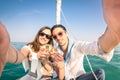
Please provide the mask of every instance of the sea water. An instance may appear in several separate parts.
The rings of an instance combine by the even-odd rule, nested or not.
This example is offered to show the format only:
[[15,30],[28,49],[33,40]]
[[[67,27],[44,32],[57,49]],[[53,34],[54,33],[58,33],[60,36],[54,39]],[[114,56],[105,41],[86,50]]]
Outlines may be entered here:
[[[115,49],[113,58],[112,59],[110,62],[106,62],[102,59],[98,57],[94,56],[88,56],[89,59],[92,66],[93,70],[100,68],[104,69],[105,71],[105,76],[106,74],[105,80],[120,80],[120,75],[119,77],[120,73],[120,46],[117,46]],[[25,75],[27,72],[25,72],[21,63],[19,64],[12,64],[8,63],[6,64],[4,69],[0,80],[15,80]],[[24,42],[12,42],[11,44],[15,47],[20,50],[26,43]],[[86,58],[84,58],[84,65],[86,72],[87,72],[91,71],[87,62]]]

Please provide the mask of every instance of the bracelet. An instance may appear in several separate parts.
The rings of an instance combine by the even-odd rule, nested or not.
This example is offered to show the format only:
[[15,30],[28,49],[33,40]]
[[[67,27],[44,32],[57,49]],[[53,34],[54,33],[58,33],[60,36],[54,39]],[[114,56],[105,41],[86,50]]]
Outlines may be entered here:
[[0,79],[1,77],[1,72],[0,74]]
[[16,59],[14,63],[16,63],[18,60],[18,53],[16,49]]

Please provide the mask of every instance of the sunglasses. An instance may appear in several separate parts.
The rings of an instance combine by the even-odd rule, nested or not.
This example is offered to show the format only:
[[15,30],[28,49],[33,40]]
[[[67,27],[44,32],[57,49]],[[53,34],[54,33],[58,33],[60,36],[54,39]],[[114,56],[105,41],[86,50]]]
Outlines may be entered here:
[[59,32],[57,35],[53,35],[53,38],[56,39],[57,39],[57,36],[62,37],[63,36],[63,32]]
[[51,36],[42,32],[39,33],[39,34],[42,38],[44,35],[47,39],[51,39]]

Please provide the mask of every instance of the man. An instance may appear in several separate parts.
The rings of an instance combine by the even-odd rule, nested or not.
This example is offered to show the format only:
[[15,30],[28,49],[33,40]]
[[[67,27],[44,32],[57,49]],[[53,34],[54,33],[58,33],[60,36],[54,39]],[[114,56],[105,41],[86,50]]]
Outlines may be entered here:
[[[93,72],[89,73],[85,73],[84,67],[83,66],[83,62],[84,54],[88,54],[101,56],[102,57],[108,61],[112,58],[113,52],[113,51],[109,53],[110,54],[104,52],[99,46],[100,46],[98,42],[98,41],[91,42],[87,42],[83,41],[75,42],[75,43],[70,41],[69,37],[68,39],[68,34],[65,27],[62,25],[54,25],[51,30],[53,37],[55,40],[59,45],[58,44],[58,49],[62,51],[63,55],[63,58],[61,57],[61,60],[60,57],[56,57],[55,61],[56,60],[57,60],[56,63],[58,60],[63,61],[62,58],[63,60],[64,58],[65,70],[65,79],[68,80],[72,79],[79,80],[96,80],[93,74],[91,73]],[[104,80],[105,76],[104,71],[101,69],[97,69],[99,70],[94,71],[95,74],[98,79],[99,80]]]
[[[120,18],[120,0],[103,0],[103,8],[105,20],[108,26],[108,29],[107,30],[102,37],[99,38],[99,44],[104,52],[110,52],[118,43],[119,45],[120,39],[120,22],[119,24]],[[6,29],[5,30],[4,24],[3,26],[0,22],[0,74],[1,74],[5,64],[7,63],[5,62],[10,62],[12,63],[17,62],[17,56],[20,55],[20,52],[15,49],[12,47],[11,47],[10,42],[9,38],[10,39]],[[110,33],[112,34],[109,34]],[[14,55],[15,54],[17,55]]]
[[[51,30],[53,37],[58,44],[59,44],[58,47],[64,54],[62,59],[58,58],[58,60],[62,60],[64,57],[65,69],[65,79],[68,80],[74,80],[72,79],[79,80],[104,80],[105,76],[104,71],[101,69],[96,69],[98,70],[94,71],[94,74],[92,72],[86,73],[83,66],[83,60],[84,54],[86,54],[95,55],[100,57],[106,60],[106,61],[110,61],[113,55],[113,51],[115,46],[120,43],[120,26],[119,22],[120,18],[119,12],[120,14],[120,1],[118,0],[115,1],[111,0],[103,0],[103,6],[104,16],[108,27],[107,28],[105,32],[97,41],[91,42],[86,42],[80,41],[73,43],[72,43],[68,37],[67,31],[65,27],[63,25],[57,24],[59,25],[54,25]],[[93,75],[95,74],[95,76]]]

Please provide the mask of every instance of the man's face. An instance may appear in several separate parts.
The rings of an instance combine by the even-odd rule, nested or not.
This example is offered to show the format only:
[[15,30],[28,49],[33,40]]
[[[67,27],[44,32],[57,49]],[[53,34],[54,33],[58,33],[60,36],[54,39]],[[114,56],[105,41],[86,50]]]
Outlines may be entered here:
[[63,46],[67,43],[68,39],[67,32],[65,32],[62,28],[58,27],[59,28],[55,28],[52,33],[52,35],[55,41],[61,46]]

